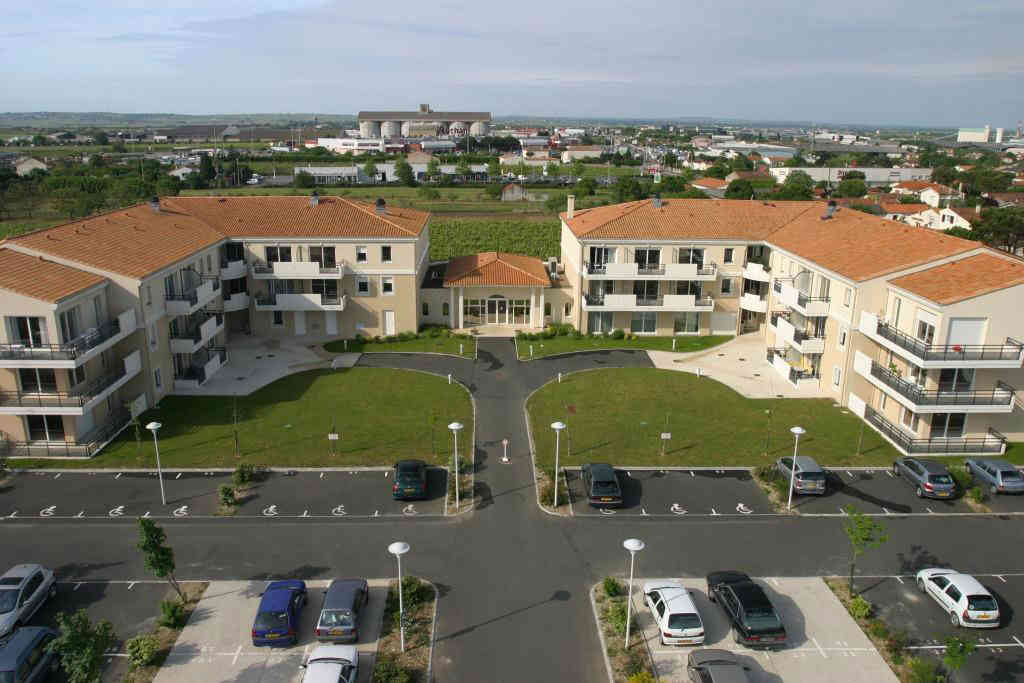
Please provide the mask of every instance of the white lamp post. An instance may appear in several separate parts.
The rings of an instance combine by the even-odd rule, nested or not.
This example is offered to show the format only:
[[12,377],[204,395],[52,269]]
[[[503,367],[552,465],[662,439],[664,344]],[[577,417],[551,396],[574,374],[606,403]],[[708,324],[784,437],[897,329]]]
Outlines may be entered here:
[[463,429],[463,425],[458,422],[452,422],[447,427],[453,432],[454,440],[455,492],[456,512],[458,512],[460,508],[459,503],[459,490],[460,486],[459,477],[458,448],[458,443],[457,436],[459,431]]
[[396,557],[398,569],[398,584],[400,615],[400,643],[401,651],[404,652],[404,612],[402,592],[401,556],[409,551],[410,547],[408,543],[398,541],[391,543],[388,547],[388,551]]
[[166,505],[166,501],[160,461],[157,433],[163,424],[153,421],[146,425],[146,429],[150,430],[153,435],[155,450],[159,484],[160,485],[161,499],[163,505]]
[[800,436],[805,433],[806,430],[799,426],[793,426],[790,430],[794,435],[795,439],[794,446],[793,460],[791,468],[791,477],[789,491],[789,496],[787,506],[787,510],[791,509],[795,478],[796,462],[799,440]]
[[623,541],[623,547],[629,551],[630,555],[630,573],[628,594],[627,607],[627,620],[626,625],[625,648],[628,649],[630,636],[631,604],[632,588],[636,553],[644,549],[645,545],[641,539],[631,538]]
[[555,465],[554,472],[554,492],[553,509],[557,510],[558,490],[558,467],[560,444],[560,432],[566,428],[565,424],[559,421],[557,421],[551,424],[551,428],[555,431],[556,435]]

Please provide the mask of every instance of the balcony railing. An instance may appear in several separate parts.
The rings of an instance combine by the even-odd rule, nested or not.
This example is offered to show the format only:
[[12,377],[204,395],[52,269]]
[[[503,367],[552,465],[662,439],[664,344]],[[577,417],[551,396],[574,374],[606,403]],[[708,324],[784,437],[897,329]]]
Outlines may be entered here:
[[584,265],[588,274],[605,274],[607,269],[606,267],[607,263],[601,263],[597,264],[584,261]]
[[218,357],[222,366],[227,361],[226,347],[208,347],[201,350],[192,355],[189,366],[181,371],[176,373],[174,379],[194,381],[201,385],[207,380],[207,373],[206,368],[210,361]]
[[889,439],[906,454],[939,453],[945,454],[964,453],[983,453],[1002,454],[1005,449],[1006,437],[990,427],[985,436],[969,437],[915,438],[889,421],[869,406],[865,406],[865,418],[872,426]]
[[190,305],[194,306],[198,303],[199,289],[208,282],[212,282],[212,291],[220,291],[221,283],[219,277],[213,276],[214,277],[204,276],[191,287],[183,291],[166,294],[165,298],[169,301],[187,301]]
[[326,265],[318,261],[282,261],[270,262],[256,261],[252,266],[254,275],[279,275],[289,277],[314,277],[318,275],[341,275],[344,267],[336,262]]
[[199,343],[203,337],[203,327],[209,320],[213,319],[217,320],[214,328],[220,327],[224,322],[223,312],[213,311],[205,311],[206,315],[199,321],[180,329],[172,328],[170,335],[170,339],[177,339],[190,340],[195,343]]
[[99,449],[130,423],[132,417],[128,411],[120,411],[112,416],[107,422],[81,437],[59,441],[14,441],[7,439],[5,434],[0,440],[0,452],[6,457],[91,457],[97,453]]
[[904,333],[879,319],[876,330],[877,335],[908,351],[918,358],[928,361],[1015,361],[1020,360],[1024,343],[1008,337],[1005,344],[999,345],[932,345]]
[[959,391],[951,389],[943,389],[941,384],[939,390],[925,390],[915,383],[904,379],[897,374],[873,361],[870,374],[918,406],[1007,406],[1013,403],[1016,389],[1001,381],[997,381],[996,388],[982,391]]
[[122,315],[105,323],[99,327],[91,329],[85,333],[66,343],[57,345],[21,343],[0,344],[0,360],[74,360],[92,349],[121,334],[125,328],[121,323],[121,319],[125,318],[134,329],[135,317],[133,310],[131,316]]
[[39,392],[7,391],[0,392],[0,407],[80,408],[87,404],[111,386],[123,378],[128,372],[123,363],[119,370],[91,381],[72,392],[50,391],[46,390]]
[[824,337],[804,330],[794,329],[793,340],[796,344],[801,344],[806,341],[819,342],[824,342]]

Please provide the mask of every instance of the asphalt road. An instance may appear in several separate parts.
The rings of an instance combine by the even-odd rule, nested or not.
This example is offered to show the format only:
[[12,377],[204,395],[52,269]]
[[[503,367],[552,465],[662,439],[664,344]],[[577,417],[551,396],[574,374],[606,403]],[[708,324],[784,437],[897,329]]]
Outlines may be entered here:
[[[407,540],[413,548],[403,560],[403,571],[430,578],[441,590],[434,667],[436,681],[519,681],[526,665],[533,681],[600,681],[606,676],[587,595],[588,588],[606,575],[628,571],[628,557],[620,543],[629,536],[641,537],[648,546],[637,558],[637,573],[649,576],[700,576],[715,569],[738,568],[760,576],[813,576],[841,574],[847,570],[848,546],[839,517],[791,517],[755,514],[629,514],[550,517],[537,507],[523,408],[527,395],[560,372],[589,368],[651,365],[645,353],[622,351],[585,354],[518,363],[511,340],[482,339],[476,361],[414,354],[365,355],[361,365],[399,367],[452,375],[472,390],[477,408],[476,444],[478,508],[461,516],[422,515],[335,516],[245,515],[235,518],[167,518],[162,521],[176,554],[180,579],[330,578],[341,575],[388,576],[396,565],[385,549],[392,540]],[[865,575],[906,575],[927,564],[950,564],[965,572],[1008,575],[1024,574],[1019,517],[936,517],[924,515],[886,519],[891,540],[862,557],[858,569]],[[122,580],[148,578],[137,552],[135,522],[127,517],[43,518],[33,511],[0,520],[0,544],[5,561],[37,561],[53,567],[74,567],[75,578]],[[661,481],[642,482],[660,507],[671,507],[675,494]],[[727,476],[725,497],[754,495],[749,482]],[[714,502],[686,476],[703,508]],[[500,463],[503,438],[509,438],[510,465]],[[288,509],[297,511],[302,505],[288,500]],[[1014,679],[986,676],[985,681]]]

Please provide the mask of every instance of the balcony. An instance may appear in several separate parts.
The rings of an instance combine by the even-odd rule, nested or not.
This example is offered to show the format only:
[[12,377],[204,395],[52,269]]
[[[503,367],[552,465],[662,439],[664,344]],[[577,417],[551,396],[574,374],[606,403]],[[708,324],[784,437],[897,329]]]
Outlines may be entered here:
[[129,381],[141,372],[141,358],[139,350],[135,350],[122,360],[122,367],[116,371],[93,380],[71,392],[48,391],[36,392],[8,391],[0,393],[0,414],[13,415],[83,415],[104,399]]
[[178,354],[193,354],[205,346],[220,333],[224,330],[224,313],[203,313],[190,326],[172,326],[170,337],[170,347],[172,352]]
[[127,411],[120,411],[111,417],[108,421],[78,438],[70,438],[60,441],[13,441],[0,437],[0,455],[10,458],[91,458],[131,422],[131,414]]
[[316,293],[286,293],[271,294],[262,293],[255,296],[255,310],[263,311],[344,311],[347,299],[346,295],[328,295]]
[[211,302],[221,294],[221,282],[219,278],[204,278],[194,287],[185,291],[170,294],[166,296],[166,309],[169,316],[184,316],[191,315]]
[[232,260],[222,259],[220,266],[220,280],[230,280],[245,277],[248,273],[248,268],[246,263],[243,259],[237,260]]
[[316,261],[291,261],[285,262],[279,261],[277,262],[257,262],[252,265],[252,271],[254,279],[274,279],[278,278],[291,279],[341,279],[344,275],[345,267],[341,264],[337,264],[325,266]]
[[136,310],[132,308],[123,312],[116,318],[97,328],[88,329],[85,333],[65,344],[53,345],[0,344],[0,367],[14,368],[23,367],[56,368],[73,368],[79,366],[100,353],[112,347],[137,329]]
[[748,280],[762,282],[769,282],[771,278],[771,272],[769,268],[763,264],[756,262],[749,262],[744,266],[743,273],[743,277]]
[[202,349],[192,357],[190,365],[182,371],[176,374],[174,378],[174,390],[192,390],[197,389],[207,382],[227,361],[226,347],[210,347]]
[[808,370],[796,367],[786,360],[786,353],[785,349],[771,348],[767,348],[767,362],[785,379],[790,382],[793,386],[800,387],[807,386],[818,387],[820,376]]
[[714,302],[711,296],[699,297],[693,295],[676,295],[668,294],[656,297],[639,297],[634,294],[609,294],[597,295],[585,294],[583,298],[583,309],[589,311],[648,311],[671,312],[709,312],[714,310]]
[[233,312],[249,308],[250,298],[247,292],[243,292],[229,293],[225,291],[223,307],[225,312]]
[[785,342],[802,354],[823,354],[825,341],[823,337],[817,337],[803,330],[797,329],[786,315],[774,314],[771,317],[773,325],[776,329],[776,343]]
[[[944,455],[980,455],[984,454],[999,455],[1005,453],[1006,437],[990,427],[985,435],[972,437],[938,438],[919,438],[891,422],[868,406],[862,405],[863,417],[869,426],[876,430],[904,455],[925,455],[929,454]],[[851,400],[851,408],[855,407]]]
[[998,380],[995,388],[977,391],[956,391],[940,386],[938,390],[926,390],[914,382],[903,378],[891,370],[875,362],[859,350],[854,357],[854,370],[895,400],[917,414],[944,412],[983,413],[1010,413],[1014,410],[1015,388]]
[[766,313],[768,306],[767,298],[753,293],[744,293],[740,300],[740,308],[748,311],[760,313]]
[[773,283],[773,290],[782,304],[806,317],[823,317],[828,315],[830,301],[830,297],[813,297],[799,290],[787,281],[776,279]]
[[866,311],[862,311],[859,328],[861,332],[881,346],[925,369],[940,368],[1021,368],[1024,363],[1024,343],[1008,337],[1005,344],[989,345],[934,345],[926,343],[902,332],[882,321],[876,316]]
[[593,264],[585,262],[585,270],[588,279],[596,280],[637,279],[689,281],[714,281],[717,276],[717,268],[714,263],[705,265],[693,263],[669,263],[652,265],[648,266],[635,263],[615,263]]

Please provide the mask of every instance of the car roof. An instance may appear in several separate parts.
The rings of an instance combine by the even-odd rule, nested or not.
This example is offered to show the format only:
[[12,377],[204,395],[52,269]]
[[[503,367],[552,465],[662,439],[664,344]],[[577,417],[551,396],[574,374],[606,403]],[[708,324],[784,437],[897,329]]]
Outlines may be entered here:
[[771,603],[761,586],[751,581],[746,582],[738,582],[731,584],[731,588],[741,603],[745,607],[772,607]]
[[48,628],[42,627],[21,627],[14,632],[0,650],[0,671],[9,671],[16,667],[20,656],[43,634],[52,634],[56,636],[55,632]]
[[736,655],[729,651],[720,649],[708,648],[696,649],[690,653],[690,659],[692,663],[699,665],[713,661],[718,661],[737,662]]
[[798,455],[795,459],[796,466],[802,471],[822,471],[822,469],[814,459],[809,456],[802,455]]
[[983,458],[973,459],[975,463],[988,465],[999,470],[1012,470],[1017,471],[1016,466],[1009,462],[1003,459]]
[[706,666],[707,671],[711,674],[712,683],[749,683],[749,680],[744,670],[740,664],[735,661],[730,663],[712,663]]
[[712,572],[707,577],[707,582],[712,585],[716,585],[724,583],[728,584],[740,582],[748,582],[752,579],[745,573],[734,570],[722,570],[724,571]]
[[688,589],[679,582],[675,581],[664,581],[660,582],[651,582],[644,584],[644,592],[650,592],[656,590],[661,594],[662,598],[668,607],[671,613],[696,613],[697,610],[692,598]]
[[949,580],[951,584],[955,585],[964,595],[979,595],[977,594],[989,595],[989,591],[974,577],[966,574],[953,574],[949,575],[943,575]]
[[596,478],[607,477],[613,479],[615,478],[615,472],[613,467],[611,464],[603,463],[590,463],[588,466],[592,476]]
[[358,591],[366,586],[366,581],[362,579],[339,579],[331,582],[325,594],[323,607],[326,609],[348,609],[352,607],[357,595]]
[[[35,564],[18,564],[7,570],[0,578],[0,585],[19,585],[21,581],[29,576],[38,569],[41,569],[41,565]],[[16,582],[12,581],[7,581],[4,579],[13,579],[15,578],[20,579]]]
[[426,463],[422,460],[409,459],[411,460],[402,460],[395,463],[394,468],[402,470],[412,470],[421,468],[426,466]]
[[258,609],[261,612],[278,612],[286,610],[294,592],[303,588],[302,581],[276,581],[269,584],[264,592]]
[[922,466],[928,473],[937,474],[943,473],[948,474],[948,470],[946,466],[939,462],[932,460],[917,458],[904,458],[907,460],[913,460]]
[[352,645],[336,644],[322,644],[315,647],[309,656],[309,660],[315,659],[319,657],[327,657],[344,659],[356,664],[358,655],[356,647]]

